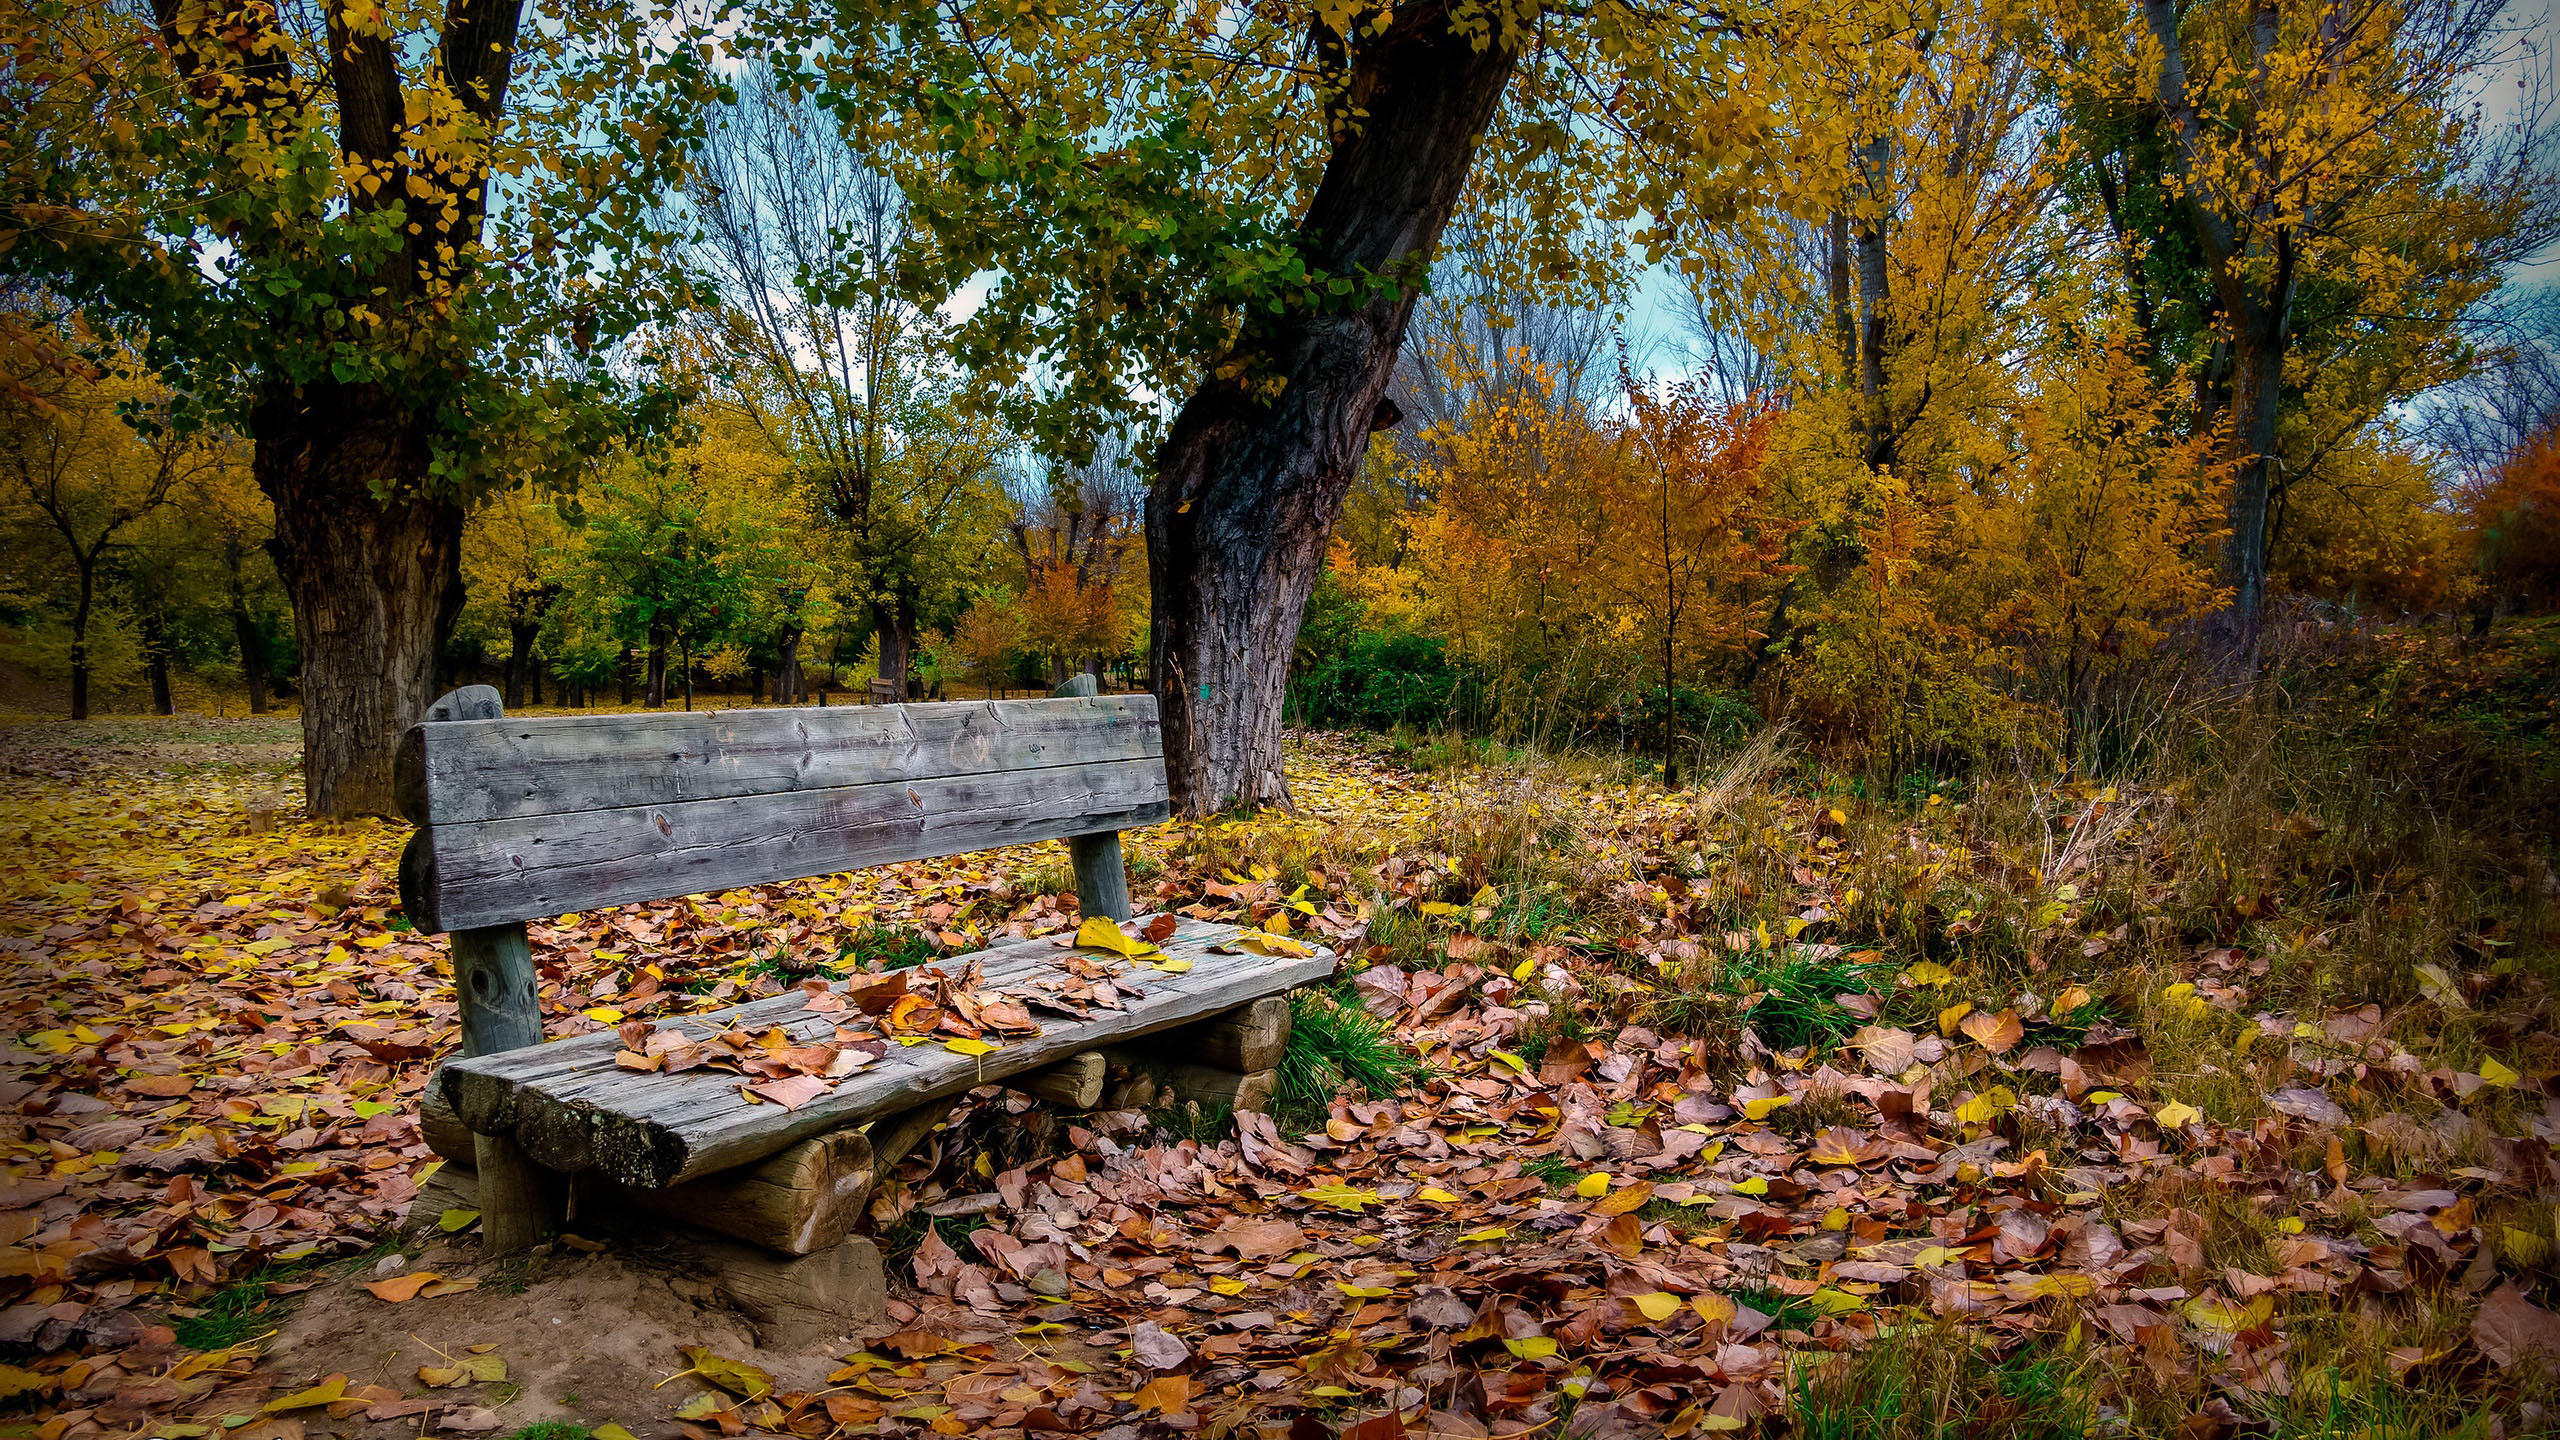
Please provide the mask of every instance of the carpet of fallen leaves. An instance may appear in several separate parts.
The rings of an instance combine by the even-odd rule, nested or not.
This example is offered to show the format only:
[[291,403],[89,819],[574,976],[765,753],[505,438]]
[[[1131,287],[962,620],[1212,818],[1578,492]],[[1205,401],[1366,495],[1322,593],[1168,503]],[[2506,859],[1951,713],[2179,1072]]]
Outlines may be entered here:
[[[663,1357],[690,1380],[627,1434],[1099,1433],[1672,1436],[1787,1427],[1890,1344],[1954,1346],[1968,1433],[2409,1433],[2407,1417],[2460,1415],[2488,1435],[2544,1427],[2559,1351],[2548,996],[2465,968],[2462,955],[2412,956],[2425,1004],[2466,1016],[2464,1064],[2408,1049],[2406,1013],[2348,995],[2298,1013],[2258,1003],[2267,957],[2224,943],[2181,947],[2175,968],[2099,989],[2054,973],[1991,992],[1964,967],[1848,943],[1863,848],[1964,865],[1925,825],[1851,845],[1830,802],[1791,798],[1752,812],[1759,840],[1790,856],[1751,929],[1733,930],[1725,847],[1696,798],[1598,780],[1531,791],[1412,774],[1348,742],[1310,739],[1295,754],[1297,814],[1164,827],[1132,839],[1142,907],[1291,929],[1351,955],[1346,990],[1430,1066],[1405,1092],[1184,1138],[1137,1111],[1072,1117],[1047,1128],[1048,1153],[991,1160],[971,1143],[1028,1102],[998,1091],[911,1160],[876,1208],[884,1232],[937,1216],[901,1264],[894,1323],[806,1392],[708,1352]],[[388,1235],[436,1164],[414,1122],[418,1092],[455,1037],[443,944],[400,920],[392,876],[404,826],[299,819],[288,721],[17,725],[0,745],[0,1397],[0,1420],[51,1440],[86,1436],[470,1432],[520,1426],[470,1368],[397,1392],[262,1368],[254,1340],[192,1349],[179,1336],[249,1276],[287,1292]],[[555,1037],[775,994],[879,926],[952,950],[1075,926],[1062,851],[1048,845],[563,918],[531,929]],[[1836,1043],[1781,1048],[1757,1032],[1750,993],[1677,1026],[1660,1003],[1703,958],[1748,953],[1853,966]],[[1609,915],[1540,928],[1450,838],[1540,805],[1566,825]],[[2081,856],[2078,886],[2044,877],[2037,944],[2096,971],[2129,936],[2080,913],[2102,862]],[[440,1282],[392,1279],[381,1303],[433,1307]],[[2011,1383],[2021,1356],[2067,1378],[2060,1396]],[[2075,801],[2082,826],[2130,796]]]

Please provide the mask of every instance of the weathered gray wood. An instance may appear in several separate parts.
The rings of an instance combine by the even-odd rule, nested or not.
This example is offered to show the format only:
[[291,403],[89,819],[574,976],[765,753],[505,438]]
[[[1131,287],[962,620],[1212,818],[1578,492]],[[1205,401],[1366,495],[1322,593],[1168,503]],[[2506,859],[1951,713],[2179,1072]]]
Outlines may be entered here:
[[[1133,914],[1125,864],[1118,833],[1071,836],[1067,842],[1074,871],[1081,915],[1126,920]],[[1052,698],[1092,698],[1098,695],[1098,680],[1089,672],[1080,672],[1053,688]]]
[[663,897],[692,894],[1155,823],[1170,814],[1160,762],[1095,763],[880,783],[808,792],[644,806],[423,828],[401,863],[404,910],[421,929],[464,929]]
[[761,1347],[805,1352],[825,1341],[853,1336],[876,1327],[886,1316],[888,1293],[883,1265],[876,1244],[856,1237],[803,1257],[783,1258],[705,1237],[677,1236],[665,1245],[671,1259],[707,1274],[723,1298],[753,1321]]
[[455,989],[459,1004],[462,1050],[465,1055],[485,1055],[541,1044],[545,1035],[527,929],[519,922],[452,932],[449,936]]
[[[1236,927],[1186,921],[1164,947],[1169,957],[1192,962],[1183,974],[1131,966],[1127,978],[1144,992],[1120,1010],[1099,1010],[1087,1021],[1042,1014],[1043,1032],[974,1058],[931,1043],[890,1047],[887,1055],[796,1110],[745,1100],[737,1075],[701,1069],[672,1075],[622,1071],[611,1061],[621,1042],[610,1031],[561,1041],[532,1051],[455,1061],[439,1079],[459,1116],[476,1132],[516,1134],[541,1163],[561,1169],[593,1168],[622,1183],[663,1187],[759,1159],[801,1139],[1005,1079],[1078,1053],[1186,1023],[1329,975],[1335,962],[1328,950],[1301,957],[1211,953],[1209,947],[1238,937]],[[733,1023],[757,1029],[778,1024],[798,1040],[831,1036],[841,1012],[807,1012],[803,991],[678,1022],[690,1033],[707,1036]],[[1045,938],[978,953],[986,993],[1027,992],[1030,980],[1056,971],[1064,947]],[[937,968],[957,971],[963,962],[945,960]],[[563,1131],[575,1131],[579,1143],[561,1141]]]
[[[491,1055],[542,1044],[544,1032],[527,932],[521,922],[455,931],[450,944],[462,1052],[466,1057]],[[481,1175],[483,1250],[490,1256],[510,1255],[531,1248],[557,1221],[559,1200],[552,1179],[530,1160],[511,1135],[475,1135],[473,1168]],[[502,720],[501,696],[490,686],[466,686],[446,694],[429,706],[421,730],[468,722],[494,722]]]
[[1111,833],[1070,837],[1067,842],[1076,879],[1080,915],[1104,916],[1117,920],[1127,920],[1134,914],[1119,833]]
[[1222,1068],[1170,1060],[1157,1051],[1116,1045],[1102,1052],[1111,1066],[1143,1074],[1156,1082],[1153,1104],[1196,1102],[1205,1109],[1226,1108],[1241,1111],[1265,1111],[1276,1086],[1276,1070],[1266,1068],[1242,1073]]
[[503,715],[502,695],[495,687],[475,684],[456,688],[431,703],[422,717],[423,722],[445,722],[497,719]]
[[859,1129],[842,1129],[814,1137],[758,1162],[667,1189],[647,1189],[600,1184],[588,1193],[588,1210],[633,1209],[737,1238],[783,1255],[808,1255],[841,1243],[861,1216],[877,1174],[870,1141]]
[[1099,1052],[1086,1052],[1007,1082],[1008,1087],[1069,1109],[1092,1109],[1098,1102],[1102,1092],[1107,1066]]
[[870,1128],[879,1173],[884,1175],[945,1121],[955,1106],[953,1100],[945,1099],[918,1106],[878,1120]]
[[[617,1219],[632,1211],[671,1218],[786,1254],[807,1254],[841,1239],[859,1219],[877,1173],[870,1141],[859,1129],[844,1129],[813,1137],[759,1162],[660,1191],[621,1186],[594,1176],[581,1177],[580,1218]],[[431,1149],[457,1171],[478,1170],[478,1139],[451,1109],[439,1086],[430,1085],[421,1099],[421,1129]],[[1098,1055],[1090,1057],[1091,1088],[1100,1091],[1104,1068]]]
[[1286,1046],[1292,1023],[1292,1012],[1286,996],[1268,996],[1203,1022],[1155,1035],[1140,1043],[1146,1049],[1172,1059],[1239,1072],[1251,1072],[1277,1067]]
[[481,1233],[483,1254],[493,1258],[516,1254],[533,1247],[556,1222],[560,1211],[556,1180],[529,1158],[510,1135],[475,1135],[476,1165],[482,1202]]
[[400,750],[398,798],[407,817],[420,824],[462,824],[539,815],[830,789],[876,783],[1115,761],[1161,760],[1155,697],[1134,695],[1103,698],[927,703],[846,709],[780,708],[645,715],[581,715],[420,725],[408,733]]

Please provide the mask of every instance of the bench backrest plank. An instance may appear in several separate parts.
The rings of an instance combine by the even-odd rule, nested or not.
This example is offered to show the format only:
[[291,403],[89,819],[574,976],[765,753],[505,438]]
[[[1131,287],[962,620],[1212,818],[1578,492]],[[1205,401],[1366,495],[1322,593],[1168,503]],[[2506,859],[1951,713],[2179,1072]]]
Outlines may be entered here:
[[424,930],[474,929],[608,905],[685,895],[1041,840],[1104,833],[1154,824],[1170,814],[1153,696],[1137,696],[727,712],[432,721],[411,729],[399,765],[400,802],[419,827],[401,861],[404,908]]

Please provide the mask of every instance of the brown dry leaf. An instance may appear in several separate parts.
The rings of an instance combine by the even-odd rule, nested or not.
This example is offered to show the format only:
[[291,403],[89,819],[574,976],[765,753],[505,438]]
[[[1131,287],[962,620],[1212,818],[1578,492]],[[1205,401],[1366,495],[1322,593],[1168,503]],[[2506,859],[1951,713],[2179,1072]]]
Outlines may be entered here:
[[1996,1016],[1977,1011],[1964,1017],[1959,1024],[1961,1031],[1993,1055],[2005,1054],[2024,1038],[2024,1024],[2014,1009],[2005,1009]]
[[367,1283],[366,1288],[379,1299],[393,1303],[401,1303],[418,1297],[421,1291],[444,1278],[436,1271],[414,1271],[408,1273]]
[[832,1087],[827,1081],[804,1074],[792,1074],[778,1078],[759,1081],[742,1086],[743,1091],[780,1105],[787,1110],[794,1110],[821,1096],[832,1092]]
[[1142,1386],[1131,1397],[1132,1403],[1144,1411],[1153,1411],[1170,1416],[1189,1412],[1192,1382],[1190,1377],[1182,1375],[1162,1375]]
[[1283,1220],[1255,1220],[1240,1217],[1226,1222],[1202,1241],[1202,1248],[1209,1251],[1232,1250],[1240,1260],[1253,1260],[1288,1254],[1304,1248],[1307,1242],[1306,1232],[1299,1225]]
[[2503,1370],[2532,1361],[2548,1366],[2560,1361],[2560,1315],[2534,1305],[2518,1282],[2510,1279],[2483,1302],[2470,1330],[2481,1352]]

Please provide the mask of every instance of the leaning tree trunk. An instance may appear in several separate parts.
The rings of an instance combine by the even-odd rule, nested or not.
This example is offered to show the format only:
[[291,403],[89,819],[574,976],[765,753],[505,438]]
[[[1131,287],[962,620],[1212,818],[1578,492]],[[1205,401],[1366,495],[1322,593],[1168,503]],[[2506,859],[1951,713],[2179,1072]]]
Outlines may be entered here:
[[359,388],[312,387],[264,402],[254,424],[253,474],[274,507],[275,527],[269,547],[292,602],[301,660],[300,694],[308,808],[318,818],[400,814],[393,792],[393,758],[404,732],[435,697],[436,659],[464,598],[459,566],[463,513],[459,505],[417,493],[416,482],[428,469],[421,430],[394,418],[388,398]]
[[1280,742],[1289,658],[1328,543],[1371,433],[1401,418],[1384,392],[1433,252],[1518,58],[1498,41],[1483,48],[1453,28],[1447,0],[1398,7],[1384,32],[1357,41],[1348,89],[1366,113],[1339,131],[1324,174],[1297,231],[1309,269],[1344,277],[1382,276],[1398,282],[1332,309],[1297,309],[1250,328],[1183,405],[1159,454],[1146,512],[1153,603],[1152,682],[1159,699],[1169,783],[1176,812],[1198,816],[1236,805],[1288,805]]

